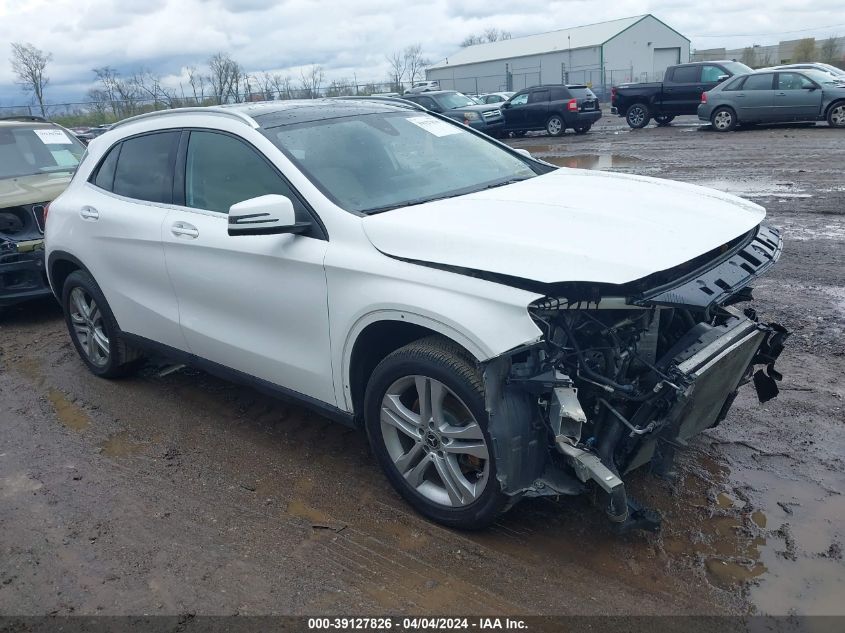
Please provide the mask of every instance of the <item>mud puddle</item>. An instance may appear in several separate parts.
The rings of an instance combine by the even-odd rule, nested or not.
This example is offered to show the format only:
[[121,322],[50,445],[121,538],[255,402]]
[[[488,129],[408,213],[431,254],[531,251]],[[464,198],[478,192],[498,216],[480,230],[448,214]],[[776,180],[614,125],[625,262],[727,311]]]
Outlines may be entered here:
[[697,182],[695,184],[747,198],[813,198],[812,194],[806,192],[792,182],[776,182],[756,180],[752,181],[737,181],[726,179],[716,179]]
[[111,436],[100,444],[101,454],[107,457],[117,458],[130,456],[140,452],[144,449],[144,444],[134,441],[126,431],[121,431]]

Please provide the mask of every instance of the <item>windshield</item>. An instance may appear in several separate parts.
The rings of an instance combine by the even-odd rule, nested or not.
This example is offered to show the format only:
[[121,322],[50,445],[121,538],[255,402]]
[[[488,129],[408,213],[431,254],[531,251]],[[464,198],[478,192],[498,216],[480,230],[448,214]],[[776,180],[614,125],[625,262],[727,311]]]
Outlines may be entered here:
[[748,66],[742,63],[738,62],[720,62],[718,63],[727,70],[733,75],[744,73],[750,73],[754,71]]
[[470,106],[477,105],[472,99],[461,93],[454,92],[456,93],[448,93],[437,95],[436,100],[441,107],[445,109],[452,109]]
[[10,126],[0,128],[0,178],[8,178],[55,172],[73,172],[85,150],[84,146],[60,128],[54,127],[36,127]]
[[458,125],[418,112],[387,112],[331,119],[268,129],[264,132],[297,166],[314,184],[344,209],[355,212],[373,213],[432,200],[464,194],[536,176],[526,161]]

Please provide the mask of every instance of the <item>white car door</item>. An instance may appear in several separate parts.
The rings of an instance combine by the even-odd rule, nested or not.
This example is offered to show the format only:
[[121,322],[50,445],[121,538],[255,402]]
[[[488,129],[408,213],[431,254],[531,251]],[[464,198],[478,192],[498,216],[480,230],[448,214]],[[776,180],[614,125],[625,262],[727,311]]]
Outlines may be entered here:
[[328,243],[319,226],[310,234],[229,236],[227,211],[232,204],[267,194],[287,195],[293,201],[298,217],[311,218],[303,203],[269,161],[244,140],[223,132],[195,131],[183,136],[184,172],[177,169],[177,180],[184,174],[184,208],[172,211],[165,220],[163,237],[167,266],[179,302],[181,327],[192,354],[335,406],[330,350],[326,278],[323,264]]
[[174,167],[180,133],[176,131],[147,134],[129,138],[114,146],[103,159],[86,187],[86,196],[79,196],[78,215],[78,230],[85,235],[86,251],[78,254],[101,288],[122,330],[179,349],[186,347],[179,322],[177,300],[166,269],[162,244],[162,225],[170,210]]

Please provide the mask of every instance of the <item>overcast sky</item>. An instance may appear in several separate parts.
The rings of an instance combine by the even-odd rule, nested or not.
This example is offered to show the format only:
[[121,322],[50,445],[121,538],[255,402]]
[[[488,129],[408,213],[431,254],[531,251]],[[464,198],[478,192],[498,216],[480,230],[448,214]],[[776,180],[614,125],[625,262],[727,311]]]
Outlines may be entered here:
[[594,1],[436,0],[426,3],[409,0],[335,0],[331,1],[281,0],[0,0],[0,106],[29,102],[14,82],[8,58],[11,41],[26,41],[54,55],[47,72],[52,82],[45,93],[49,103],[81,99],[91,84],[94,66],[112,65],[127,74],[143,66],[177,83],[183,68],[190,64],[201,66],[216,51],[227,51],[250,72],[267,70],[299,77],[299,68],[311,64],[323,65],[327,79],[357,76],[359,82],[384,79],[387,74],[386,54],[420,42],[426,57],[436,62],[454,52],[463,38],[492,26],[510,31],[514,37],[650,12],[692,40],[693,48],[734,47],[811,36],[845,35],[843,0],[720,0]]

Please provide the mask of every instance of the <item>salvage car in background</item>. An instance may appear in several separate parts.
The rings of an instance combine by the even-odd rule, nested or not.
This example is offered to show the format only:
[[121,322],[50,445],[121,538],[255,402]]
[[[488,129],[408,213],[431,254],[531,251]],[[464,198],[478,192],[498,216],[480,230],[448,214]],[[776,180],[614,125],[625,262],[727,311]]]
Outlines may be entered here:
[[407,94],[403,96],[403,100],[415,103],[432,112],[438,113],[461,122],[491,136],[497,136],[504,128],[505,120],[501,110],[498,106],[481,105],[466,95],[455,91],[430,91],[423,94]]
[[698,108],[698,119],[710,122],[715,131],[724,132],[734,130],[737,126],[746,124],[821,121],[826,120],[831,127],[845,128],[845,84],[837,81],[827,74],[814,70],[759,72],[739,76],[701,95],[701,102]]
[[528,131],[545,130],[550,136],[560,136],[567,129],[572,129],[578,134],[586,133],[602,117],[597,96],[585,85],[544,85],[534,87],[518,92],[501,106],[505,116],[505,132],[520,135]]
[[493,104],[505,102],[513,96],[516,92],[496,92],[492,93],[487,93],[479,95],[478,98],[482,103],[487,104]]
[[68,131],[39,117],[26,116],[0,119],[0,308],[50,294],[44,263],[43,230],[46,205],[65,189],[85,149]]
[[740,386],[752,378],[763,401],[777,394],[774,365],[787,332],[734,305],[750,299],[749,284],[780,257],[782,241],[776,230],[763,225],[764,208],[731,195],[675,181],[555,167],[534,160],[453,120],[404,104],[373,100],[309,100],[171,110],[128,119],[94,141],[69,188],[51,206],[46,233],[50,282],[62,304],[71,340],[91,373],[109,379],[135,370],[147,350],[295,399],[367,433],[375,455],[395,489],[422,514],[451,527],[482,528],[521,498],[594,493],[619,528],[655,528],[658,518],[629,499],[622,476],[643,464],[666,473],[676,449],[726,416]]
[[722,61],[696,62],[671,66],[666,69],[663,82],[636,83],[622,84],[611,89],[611,113],[625,117],[629,126],[634,129],[646,127],[652,118],[660,125],[667,125],[678,115],[695,115],[702,93],[712,89],[731,76],[751,72],[751,68],[741,63],[726,60]]

